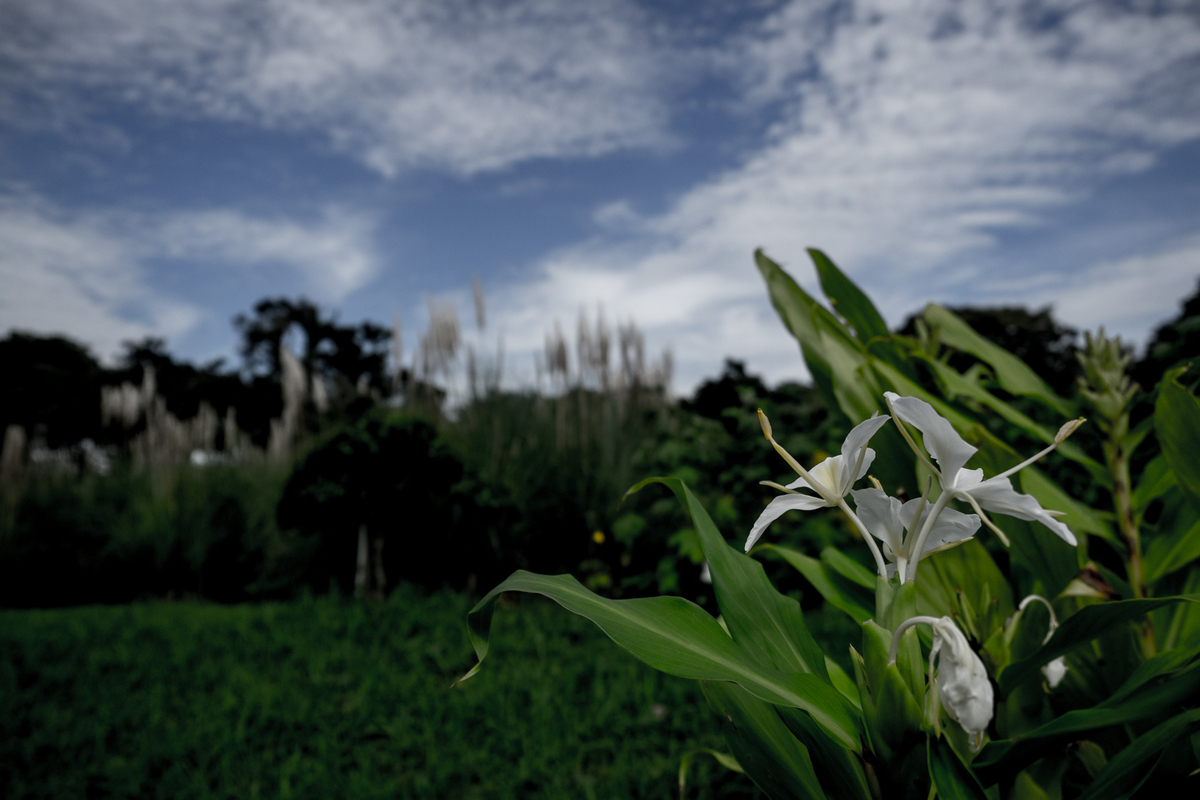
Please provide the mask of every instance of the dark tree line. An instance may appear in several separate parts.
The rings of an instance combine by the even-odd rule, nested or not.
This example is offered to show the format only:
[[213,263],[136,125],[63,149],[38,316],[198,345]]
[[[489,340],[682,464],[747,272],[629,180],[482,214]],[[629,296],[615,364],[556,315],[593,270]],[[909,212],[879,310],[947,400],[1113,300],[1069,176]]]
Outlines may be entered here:
[[299,331],[303,346],[297,355],[309,376],[320,375],[326,382],[335,411],[354,402],[361,389],[380,391],[386,386],[386,359],[389,331],[371,322],[344,326],[309,301],[279,298],[260,301],[250,315],[240,315],[233,321],[241,336],[242,368],[229,369],[222,359],[198,366],[173,357],[160,337],[126,343],[115,367],[105,368],[86,348],[66,338],[14,332],[0,341],[0,364],[3,368],[5,389],[0,395],[0,430],[11,424],[22,425],[30,436],[42,434],[48,447],[68,446],[86,438],[102,443],[113,443],[128,433],[101,425],[101,387],[141,383],[146,367],[154,368],[157,393],[164,398],[168,411],[181,420],[194,417],[205,402],[222,417],[230,407],[236,409],[238,425],[260,447],[267,443],[270,420],[281,412],[279,347],[292,330]]

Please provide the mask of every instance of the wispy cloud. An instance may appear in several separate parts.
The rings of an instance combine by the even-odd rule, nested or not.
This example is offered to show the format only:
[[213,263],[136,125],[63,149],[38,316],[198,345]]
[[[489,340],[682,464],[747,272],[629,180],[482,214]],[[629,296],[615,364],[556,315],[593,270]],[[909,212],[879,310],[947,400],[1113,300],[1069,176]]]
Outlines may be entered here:
[[154,288],[152,270],[167,263],[202,273],[214,271],[268,271],[279,287],[306,293],[323,303],[334,304],[369,281],[379,268],[371,240],[374,231],[368,219],[336,208],[308,224],[294,220],[257,218],[226,210],[153,214],[121,212],[65,211],[38,199],[25,196],[0,199],[0,280],[6,288],[0,298],[0,331],[20,330],[68,335],[92,345],[100,357],[112,357],[122,341],[154,335],[170,338],[188,332],[202,317],[205,310],[188,299]]
[[628,147],[662,146],[668,140],[657,61],[638,7],[624,0],[572,4],[543,0],[485,3],[438,0],[270,0],[261,3],[244,0],[63,0],[51,3],[6,4],[0,11],[1,101],[9,111],[56,125],[75,125],[93,101],[88,93],[169,114],[236,120],[285,129],[320,131],[332,145],[388,176],[408,167],[425,166],[466,174],[497,169],[531,158],[594,155]]
[[[631,223],[628,207],[614,203],[597,212],[603,222],[616,218],[634,232],[615,245],[610,236],[550,255],[531,285],[510,295],[513,320],[568,314],[572,304],[602,302],[618,314],[634,314],[660,343],[674,343],[684,386],[711,372],[723,354],[752,354],[753,365],[775,379],[803,375],[799,359],[771,313],[749,255],[757,245],[794,267],[799,280],[810,282],[804,247],[821,246],[866,287],[894,323],[929,300],[978,304],[985,286],[993,289],[997,233],[1042,225],[1047,211],[1081,201],[1106,178],[1146,170],[1164,148],[1200,137],[1200,113],[1194,88],[1200,81],[1200,30],[1194,15],[1168,10],[1143,16],[1097,5],[964,2],[864,2],[818,8],[796,1],[776,14],[748,42],[741,58],[749,103],[779,103],[784,110],[760,148],[736,167],[686,191],[668,212]],[[1120,310],[1095,298],[1119,296],[1137,260],[1119,268],[1095,267],[1086,283],[1095,309]],[[1075,285],[1074,266],[1007,264],[1003,277],[1008,286],[1056,273],[1058,286]],[[1143,293],[1142,316],[1172,314],[1176,297]],[[1066,294],[1019,298],[1031,306],[1058,299],[1069,318],[1083,319]],[[1169,240],[1160,255],[1146,255],[1147,269],[1180,263]]]

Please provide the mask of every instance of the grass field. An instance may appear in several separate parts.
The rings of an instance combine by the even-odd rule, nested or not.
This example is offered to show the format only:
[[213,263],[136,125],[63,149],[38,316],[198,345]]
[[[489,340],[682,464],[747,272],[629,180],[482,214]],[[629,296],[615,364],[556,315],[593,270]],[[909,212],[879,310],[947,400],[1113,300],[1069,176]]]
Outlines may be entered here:
[[[676,798],[680,757],[698,746],[724,750],[717,721],[694,682],[661,675],[628,656],[588,622],[540,600],[498,610],[488,663],[478,676],[452,690],[448,685],[475,663],[464,622],[469,600],[454,593],[423,594],[403,587],[381,606],[323,597],[282,604],[230,606],[170,603],[0,613],[0,797],[50,797],[565,798]],[[750,781],[699,757],[690,771],[688,797],[759,797]]]

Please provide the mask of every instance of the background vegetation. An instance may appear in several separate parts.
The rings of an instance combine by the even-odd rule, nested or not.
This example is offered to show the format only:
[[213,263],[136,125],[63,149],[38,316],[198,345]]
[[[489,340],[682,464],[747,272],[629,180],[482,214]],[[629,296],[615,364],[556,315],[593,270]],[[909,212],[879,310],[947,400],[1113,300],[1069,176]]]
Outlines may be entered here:
[[[695,491],[727,537],[741,538],[771,496],[757,481],[790,479],[761,437],[755,409],[765,409],[787,450],[813,463],[838,446],[850,423],[809,385],[767,386],[734,360],[687,399],[669,397],[669,361],[646,364],[636,328],[607,329],[581,318],[572,361],[562,334],[548,337],[542,384],[524,391],[501,390],[500,365],[460,346],[456,323],[442,309],[408,361],[395,358],[399,336],[376,325],[342,326],[305,301],[268,300],[237,322],[244,340],[242,369],[177,362],[158,341],[131,344],[120,366],[109,370],[71,341],[14,334],[0,342],[0,358],[12,387],[0,396],[0,424],[6,431],[0,486],[0,605],[12,609],[0,620],[3,721],[0,791],[5,797],[146,796],[658,797],[673,794],[680,757],[695,748],[723,747],[696,685],[664,677],[630,659],[585,621],[534,602],[497,617],[496,646],[506,654],[460,691],[446,688],[474,662],[463,621],[472,600],[514,569],[573,573],[592,589],[614,597],[677,593],[713,609],[696,533],[671,496],[648,489],[621,503],[626,488],[647,474],[681,477]],[[1060,392],[1075,392],[1077,335],[1044,311],[956,309],[977,331],[1020,356]],[[1135,420],[1152,408],[1153,383],[1166,367],[1200,353],[1200,294],[1160,330],[1133,372],[1148,390],[1133,413]],[[836,656],[852,622],[824,612],[822,597],[791,568],[767,562],[776,586],[800,598],[815,636]],[[774,541],[815,556],[854,537],[835,515],[773,528]],[[697,796],[754,796],[750,782],[700,757],[693,768]],[[369,583],[386,602],[369,605],[347,599],[360,585],[362,530],[368,533],[383,578]],[[1053,460],[1044,467],[1078,498],[1103,510],[1107,501],[1072,465]],[[132,422],[102,413],[105,389],[141,398]],[[281,346],[294,339],[302,382],[290,379]],[[1001,420],[988,419],[998,439],[1015,443],[1024,434]],[[1085,428],[1076,439],[1098,454],[1100,437]],[[951,365],[970,374],[973,356],[952,352]],[[915,339],[925,335],[915,318],[905,328]],[[1032,418],[1043,412],[1012,398]]]

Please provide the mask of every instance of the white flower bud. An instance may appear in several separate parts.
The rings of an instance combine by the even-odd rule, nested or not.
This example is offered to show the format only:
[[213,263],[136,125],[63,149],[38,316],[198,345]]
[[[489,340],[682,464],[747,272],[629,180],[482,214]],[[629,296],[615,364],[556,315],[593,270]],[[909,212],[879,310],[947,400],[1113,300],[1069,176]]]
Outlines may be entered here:
[[1067,669],[1064,656],[1059,656],[1042,667],[1041,670],[1047,681],[1048,686],[1052,689],[1056,687],[1062,680],[1066,673]]
[[956,721],[970,737],[972,751],[978,751],[982,746],[984,733],[993,715],[994,694],[983,663],[970,647],[964,635],[947,615],[930,622],[935,635],[930,655],[931,660],[940,653],[937,676],[939,694],[949,716]]

